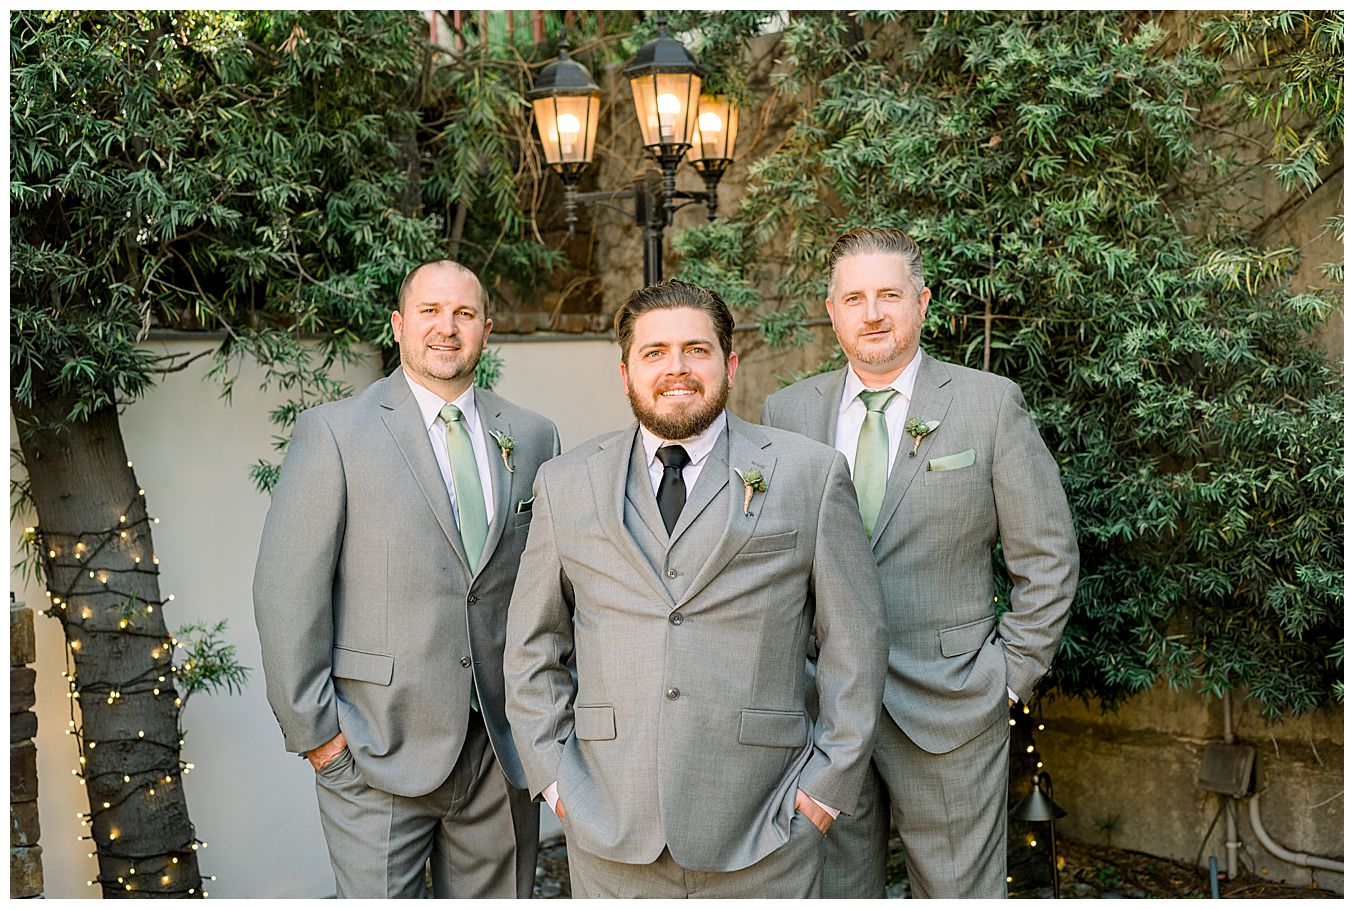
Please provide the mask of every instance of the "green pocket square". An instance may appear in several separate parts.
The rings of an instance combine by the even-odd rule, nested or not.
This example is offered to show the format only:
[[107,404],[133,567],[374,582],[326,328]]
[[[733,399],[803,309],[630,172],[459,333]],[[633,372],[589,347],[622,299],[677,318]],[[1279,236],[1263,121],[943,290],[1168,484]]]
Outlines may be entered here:
[[928,462],[928,471],[941,471],[965,468],[973,465],[976,460],[976,449],[970,449],[953,454],[931,459]]
[[524,500],[518,502],[514,512],[518,514],[531,511],[534,503],[534,495],[531,498]]

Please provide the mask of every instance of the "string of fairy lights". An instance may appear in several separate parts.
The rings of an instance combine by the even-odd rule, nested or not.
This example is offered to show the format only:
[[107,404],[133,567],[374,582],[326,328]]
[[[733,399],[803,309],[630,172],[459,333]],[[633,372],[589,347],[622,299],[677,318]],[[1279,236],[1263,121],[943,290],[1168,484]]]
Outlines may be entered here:
[[[57,618],[67,630],[66,670],[61,673],[67,685],[70,719],[65,733],[75,737],[79,766],[71,771],[81,785],[106,795],[90,797],[90,810],[76,815],[88,832],[76,837],[97,847],[87,855],[126,864],[122,874],[104,871],[107,862],[100,862],[100,875],[86,884],[154,896],[209,896],[195,884],[200,880],[215,880],[215,876],[200,876],[193,857],[208,844],[197,838],[190,822],[190,840],[150,854],[136,853],[125,845],[131,837],[103,816],[129,804],[132,799],[160,800],[196,766],[179,757],[184,742],[181,711],[183,702],[174,683],[180,672],[193,669],[191,658],[175,663],[181,644],[172,632],[154,633],[137,625],[175,599],[173,593],[156,600],[122,587],[127,576],[159,576],[159,559],[155,554],[133,553],[130,568],[92,567],[109,548],[131,541],[138,528],[160,524],[160,519],[144,514],[144,489],[140,489],[112,526],[93,531],[57,532],[37,527],[24,528],[24,542],[39,546],[49,561],[49,585],[55,568],[76,569],[65,590],[45,590],[50,606],[38,613]],[[171,740],[139,728],[133,736],[90,738],[77,706],[95,697],[111,708],[143,698],[171,698],[175,721]],[[76,658],[86,640],[115,634],[125,641],[140,639],[150,660],[149,668],[130,679],[83,679],[76,671]],[[163,763],[94,773],[89,768],[89,757],[99,748],[115,748],[131,746],[164,754]],[[97,607],[117,612],[116,627],[98,627]],[[87,600],[117,598],[118,606],[91,606]],[[143,516],[128,520],[140,507]],[[78,635],[70,633],[71,624],[79,628]],[[178,873],[191,866],[190,876]]]
[[[1042,719],[1030,718],[1031,710],[1030,705],[1022,703],[1019,708],[1022,717],[1029,718],[1028,721],[1034,728],[1028,732],[1029,741],[1024,750],[1035,761],[1035,774],[1044,769],[1044,763],[1038,753],[1034,741],[1034,733],[1045,731],[1045,725]],[[1038,848],[1038,839],[1034,833],[1027,833],[1024,838],[1025,845],[1030,848]],[[1017,718],[1011,717],[1008,722],[1011,727],[1017,726]],[[1014,882],[1014,876],[1007,875],[1007,881],[1008,885]]]

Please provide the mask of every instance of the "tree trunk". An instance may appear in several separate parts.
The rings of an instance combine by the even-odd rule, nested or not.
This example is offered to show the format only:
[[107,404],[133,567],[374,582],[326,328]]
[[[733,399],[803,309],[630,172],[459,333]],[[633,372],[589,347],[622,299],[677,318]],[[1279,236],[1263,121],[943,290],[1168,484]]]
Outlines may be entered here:
[[21,446],[39,522],[37,537],[51,607],[49,611],[64,627],[80,773],[88,794],[90,812],[85,822],[94,842],[104,897],[202,896],[195,833],[189,818],[181,777],[188,767],[181,760],[180,697],[175,681],[172,639],[166,628],[158,582],[158,566],[144,497],[128,460],[115,407],[104,407],[82,422],[66,421],[73,398],[38,398],[32,410],[14,401]]

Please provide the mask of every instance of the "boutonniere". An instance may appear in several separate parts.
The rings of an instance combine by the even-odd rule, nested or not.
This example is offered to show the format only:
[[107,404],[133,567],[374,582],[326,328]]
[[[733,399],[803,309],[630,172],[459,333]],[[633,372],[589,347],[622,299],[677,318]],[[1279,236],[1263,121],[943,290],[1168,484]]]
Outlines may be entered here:
[[936,420],[924,421],[918,419],[909,419],[905,425],[905,431],[914,438],[914,444],[912,449],[909,453],[909,457],[915,457],[922,439],[937,429],[941,422]]
[[744,485],[744,497],[743,508],[746,516],[753,516],[749,507],[755,492],[766,493],[768,489],[768,485],[761,471],[756,468],[751,468],[746,471],[735,468],[735,472]]
[[490,430],[490,434],[498,445],[502,459],[506,469],[511,473],[515,473],[515,468],[510,461],[510,455],[515,447],[515,440],[509,435],[500,431],[494,430]]

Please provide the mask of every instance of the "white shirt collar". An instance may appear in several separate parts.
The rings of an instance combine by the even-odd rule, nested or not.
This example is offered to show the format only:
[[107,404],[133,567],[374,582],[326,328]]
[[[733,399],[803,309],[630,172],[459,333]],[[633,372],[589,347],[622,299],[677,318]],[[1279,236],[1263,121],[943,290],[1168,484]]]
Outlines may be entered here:
[[727,424],[726,412],[722,411],[706,430],[697,436],[681,440],[662,440],[641,424],[640,431],[646,457],[645,464],[653,463],[658,448],[665,444],[680,445],[685,448],[691,460],[691,464],[699,464],[712,450],[720,434]]
[[430,430],[434,422],[439,418],[442,408],[449,402],[460,408],[468,430],[473,434],[477,428],[477,415],[473,384],[459,397],[455,401],[447,402],[438,394],[415,380],[401,366],[401,371],[415,397],[426,430]]
[[[922,357],[922,353],[919,347],[912,360],[888,387],[895,389],[910,404],[913,395]],[[857,400],[861,391],[867,390],[867,387],[857,374],[854,367],[848,365],[842,397],[839,407],[839,413],[844,412]]]

